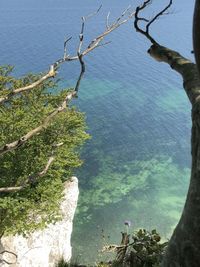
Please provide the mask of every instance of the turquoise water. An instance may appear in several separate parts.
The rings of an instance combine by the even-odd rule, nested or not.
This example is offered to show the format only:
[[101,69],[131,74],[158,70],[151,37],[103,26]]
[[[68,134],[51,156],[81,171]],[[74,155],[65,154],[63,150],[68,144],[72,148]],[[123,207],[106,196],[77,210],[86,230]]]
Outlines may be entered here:
[[[97,257],[101,257],[100,248],[107,242],[120,242],[120,232],[124,230],[123,221],[132,220],[132,231],[138,227],[155,228],[166,238],[170,237],[173,228],[179,219],[187,191],[190,168],[190,105],[182,88],[181,78],[164,64],[158,63],[149,57],[146,51],[149,47],[148,41],[134,31],[131,21],[113,33],[108,38],[112,43],[93,52],[86,59],[86,74],[80,89],[79,98],[73,102],[82,111],[86,114],[88,130],[92,137],[85,146],[82,152],[83,166],[77,173],[79,179],[80,189],[79,205],[76,216],[72,241],[74,249],[74,259],[93,262]],[[81,16],[89,13],[103,3],[102,13],[87,23],[85,46],[89,39],[94,37],[104,29],[106,13],[110,10],[112,15],[111,20],[129,5],[131,1],[122,1],[62,0],[57,1],[47,0],[1,0],[0,5],[1,12],[0,25],[1,40],[0,44],[1,64],[9,63],[16,66],[15,75],[22,75],[30,71],[36,72],[46,70],[48,65],[63,54],[63,40],[65,36],[73,36],[69,50],[72,55],[77,45]],[[177,50],[192,59],[191,28],[193,1],[184,1],[177,0],[172,9],[172,14],[161,18],[152,29],[152,33],[162,44]],[[72,86],[79,72],[79,63],[71,63],[62,67],[58,76],[63,78],[61,86]],[[147,12],[150,16],[155,11],[152,5]],[[157,8],[163,1],[154,0]],[[133,6],[140,2],[135,0]]]

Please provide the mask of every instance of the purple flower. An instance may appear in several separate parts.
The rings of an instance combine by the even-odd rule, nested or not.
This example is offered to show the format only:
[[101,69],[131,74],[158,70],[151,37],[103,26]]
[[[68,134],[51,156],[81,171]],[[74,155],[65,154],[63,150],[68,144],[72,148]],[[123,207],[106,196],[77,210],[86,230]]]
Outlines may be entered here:
[[128,226],[129,228],[131,225],[131,221],[127,220],[125,222],[124,220],[124,225]]

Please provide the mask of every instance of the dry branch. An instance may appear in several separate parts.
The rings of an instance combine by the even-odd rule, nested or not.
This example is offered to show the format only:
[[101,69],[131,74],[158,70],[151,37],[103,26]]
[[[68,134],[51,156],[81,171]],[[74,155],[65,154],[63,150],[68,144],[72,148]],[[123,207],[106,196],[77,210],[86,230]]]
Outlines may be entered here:
[[28,91],[36,87],[41,84],[46,80],[50,78],[52,78],[56,76],[56,74],[57,74],[53,65],[51,65],[49,69],[48,73],[43,76],[38,80],[35,82],[31,84],[17,89],[11,90],[11,94],[10,92],[7,96],[4,96],[0,97],[0,103],[2,103],[8,100],[9,100],[9,98],[17,94],[22,93],[26,91]]
[[[77,50],[77,55],[73,57],[70,57],[66,55],[67,48],[67,44],[71,37],[66,40],[64,44],[64,57],[55,62],[50,68],[49,74],[46,75],[36,82],[26,87],[16,89],[12,92],[12,96],[15,94],[23,92],[34,88],[34,84],[37,83],[37,85],[43,81],[47,79],[51,76],[56,76],[56,70],[60,64],[69,61],[76,60],[78,59],[81,66],[81,70],[74,91],[70,92],[66,97],[62,104],[46,117],[42,123],[37,128],[33,129],[17,140],[5,145],[0,148],[0,156],[19,147],[25,143],[31,138],[40,132],[47,127],[53,118],[59,113],[65,110],[69,101],[73,98],[77,96],[78,90],[85,71],[85,65],[83,59],[85,55],[94,49],[105,44],[100,44],[104,37],[134,16],[134,12],[128,13],[130,8],[128,7],[114,23],[106,29],[104,33],[98,36],[90,42],[89,46],[82,52],[81,51],[84,35],[84,30],[86,19],[90,18],[99,12],[100,8],[95,12],[85,17],[82,17],[82,22],[81,29],[79,37],[79,44]],[[8,96],[2,98],[2,102],[4,102]],[[122,18],[127,15],[125,19]]]
[[57,108],[48,115],[44,120],[41,125],[33,129],[17,140],[8,144],[7,144],[0,148],[0,155],[2,155],[17,148],[25,143],[31,138],[46,128],[55,116],[66,109],[68,102],[77,94],[75,93],[77,92],[73,91],[69,93],[68,93],[65,99],[58,108]]
[[[57,73],[56,71],[60,65],[66,62],[74,61],[75,60],[79,60],[80,62],[80,58],[78,54],[74,56],[71,56],[67,55],[67,45],[70,40],[71,40],[71,36],[70,38],[66,39],[64,43],[64,56],[61,58],[57,60],[52,64],[51,64],[48,72],[37,81],[29,85],[19,88],[11,90],[11,93],[5,96],[0,96],[0,103],[2,103],[6,101],[11,97],[17,94],[34,89],[44,81],[54,77],[58,74]],[[91,41],[86,49],[81,53],[82,57],[86,55],[96,48],[99,47],[99,44],[106,36],[126,22],[134,16],[134,12],[129,12],[129,9],[126,9],[121,15],[120,17],[116,19],[114,23],[110,26],[108,26],[104,32],[95,38]],[[82,33],[85,25],[85,21],[98,13],[101,7],[100,5],[100,8],[95,12],[87,16],[82,18]],[[128,16],[124,19],[122,19],[126,16]]]
[[[55,77],[57,73],[56,70],[62,63],[78,59],[81,67],[80,73],[73,91],[69,92],[59,107],[52,111],[43,121],[39,126],[31,130],[23,136],[17,140],[5,145],[0,148],[0,155],[2,155],[17,148],[21,146],[34,136],[36,135],[46,128],[50,123],[59,113],[64,111],[67,107],[68,103],[72,98],[77,97],[79,87],[85,71],[85,64],[83,60],[83,57],[94,49],[107,43],[102,44],[101,41],[110,33],[133,17],[134,13],[129,13],[129,8],[125,10],[122,14],[113,24],[109,26],[107,22],[107,27],[105,31],[90,42],[87,48],[82,52],[81,49],[83,44],[84,34],[84,29],[86,20],[98,13],[101,7],[97,11],[85,17],[82,17],[82,21],[81,30],[79,37],[79,42],[77,50],[77,55],[72,57],[67,54],[67,45],[71,38],[67,38],[64,43],[64,56],[51,65],[48,73],[42,77],[37,81],[27,86],[12,90],[11,93],[6,96],[0,97],[0,103],[7,101],[11,97],[17,94],[25,92],[33,89],[39,85],[44,81],[50,78]],[[23,189],[37,180],[37,178],[44,176],[48,170],[55,158],[52,151],[52,154],[43,170],[35,175],[30,175],[23,184],[24,185],[19,186],[5,187],[0,188],[0,193],[9,193],[19,191]],[[63,143],[58,144],[53,146],[54,149],[62,145]],[[124,19],[123,19],[126,14],[128,16]]]
[[[196,65],[188,59],[183,56],[177,52],[166,47],[160,45],[149,33],[150,26],[161,16],[165,14],[165,13],[169,8],[172,4],[172,0],[170,0],[168,4],[150,20],[143,17],[139,17],[139,13],[147,7],[151,2],[151,0],[147,0],[140,6],[136,8],[134,25],[136,30],[147,38],[152,44],[148,52],[153,58],[160,62],[164,62],[168,64],[172,69],[176,71],[182,76],[183,80],[183,86],[189,99],[192,104],[196,104],[200,99],[200,81]],[[144,30],[139,27],[139,21],[143,21],[147,23]]]
[[48,161],[43,170],[38,173],[35,175],[30,175],[26,181],[25,181],[23,185],[19,186],[7,187],[1,187],[0,189],[0,193],[9,193],[19,191],[23,189],[29,184],[29,185],[35,183],[37,179],[38,178],[43,177],[47,172],[51,165],[55,159],[55,158],[56,157],[52,156],[50,157],[49,157]]
[[[145,36],[152,44],[158,44],[155,40],[150,34],[149,31],[150,27],[160,16],[164,15],[167,10],[169,9],[172,4],[172,0],[169,1],[168,5],[159,12],[151,19],[150,20],[142,17],[139,17],[139,13],[143,10],[149,5],[152,3],[152,0],[145,0],[142,5],[137,7],[135,13],[135,17],[134,26],[137,32],[139,32]],[[142,21],[147,22],[146,27],[145,25],[145,30],[144,30],[139,26],[139,22]]]

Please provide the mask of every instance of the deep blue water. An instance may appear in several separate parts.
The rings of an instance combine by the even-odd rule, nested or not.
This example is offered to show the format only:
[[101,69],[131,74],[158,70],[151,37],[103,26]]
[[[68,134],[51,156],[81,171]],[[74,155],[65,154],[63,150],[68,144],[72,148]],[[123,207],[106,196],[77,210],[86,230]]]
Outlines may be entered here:
[[[181,78],[166,65],[154,61],[146,52],[150,45],[148,41],[134,31],[132,20],[118,29],[107,38],[113,43],[96,50],[86,57],[86,74],[80,89],[79,98],[73,102],[82,111],[86,114],[88,130],[92,137],[85,146],[82,153],[84,165],[77,173],[80,184],[80,195],[79,206],[76,217],[73,237],[74,257],[82,261],[93,261],[98,256],[101,245],[107,243],[106,236],[110,236],[109,242],[114,243],[120,241],[120,233],[123,229],[123,221],[127,219],[133,221],[131,231],[139,227],[156,228],[165,238],[169,237],[179,218],[184,202],[188,185],[190,166],[190,105],[182,88]],[[15,65],[15,76],[23,75],[29,72],[38,72],[46,70],[48,66],[63,54],[63,41],[66,36],[73,36],[69,49],[71,54],[75,53],[80,29],[80,17],[96,10],[102,2],[103,6],[101,13],[86,23],[85,44],[104,30],[107,12],[111,10],[111,20],[118,16],[130,3],[134,7],[140,1],[88,0],[56,0],[0,0],[0,7],[1,12],[0,21],[0,46],[1,64]],[[176,50],[192,59],[192,44],[191,37],[193,5],[195,1],[186,1],[176,0],[169,15],[163,17],[153,25],[151,33],[160,43]],[[78,62],[63,65],[58,76],[63,78],[60,87],[73,86],[79,72]],[[154,0],[154,5],[148,8],[146,14],[152,16],[164,1]]]

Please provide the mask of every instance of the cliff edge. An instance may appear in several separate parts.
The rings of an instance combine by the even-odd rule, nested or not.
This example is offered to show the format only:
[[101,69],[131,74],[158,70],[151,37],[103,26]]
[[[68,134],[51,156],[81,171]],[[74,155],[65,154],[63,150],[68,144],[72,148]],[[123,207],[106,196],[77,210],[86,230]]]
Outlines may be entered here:
[[77,204],[79,192],[78,185],[78,180],[76,177],[72,177],[72,178],[64,183],[64,196],[60,207],[63,218],[62,220],[54,224],[50,224],[46,229],[34,232],[25,238],[21,235],[2,237],[0,247],[0,252],[5,251],[13,252],[11,253],[6,252],[0,255],[0,266],[5,267],[11,266],[14,267],[54,267],[60,258],[63,257],[65,261],[69,261],[71,257],[72,250],[71,245],[71,237],[73,224],[73,220]]

